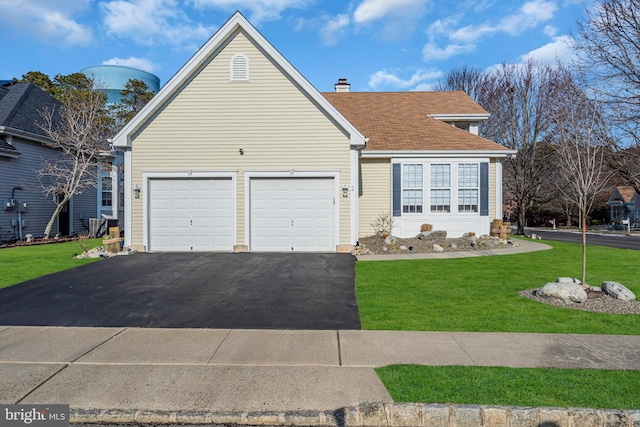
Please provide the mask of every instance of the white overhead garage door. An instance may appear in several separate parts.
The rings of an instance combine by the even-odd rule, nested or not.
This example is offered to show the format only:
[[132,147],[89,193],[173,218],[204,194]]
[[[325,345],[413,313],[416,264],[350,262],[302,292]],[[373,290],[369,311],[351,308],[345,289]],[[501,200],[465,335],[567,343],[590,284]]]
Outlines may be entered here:
[[233,247],[233,218],[234,212],[232,179],[151,179],[149,183],[150,187],[149,214],[149,246],[151,251],[203,251],[210,250],[231,251]]
[[267,178],[252,178],[250,184],[251,189],[250,214],[250,250],[255,251],[335,251],[334,236],[334,178]]

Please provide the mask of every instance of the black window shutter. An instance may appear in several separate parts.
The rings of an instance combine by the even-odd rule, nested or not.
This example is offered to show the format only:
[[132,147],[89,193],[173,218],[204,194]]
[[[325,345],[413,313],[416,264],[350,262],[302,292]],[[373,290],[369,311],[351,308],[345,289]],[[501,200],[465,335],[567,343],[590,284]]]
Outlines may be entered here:
[[489,216],[489,165],[486,161],[480,164],[480,216]]
[[392,180],[393,192],[393,216],[396,217],[401,216],[402,207],[401,204],[401,164],[395,163],[391,166],[393,166]]

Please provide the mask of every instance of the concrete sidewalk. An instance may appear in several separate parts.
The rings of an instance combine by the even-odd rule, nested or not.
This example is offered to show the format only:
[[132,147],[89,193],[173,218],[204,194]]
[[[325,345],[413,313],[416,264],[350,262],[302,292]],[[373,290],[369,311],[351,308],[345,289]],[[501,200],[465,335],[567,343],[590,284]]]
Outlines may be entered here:
[[402,363],[433,365],[461,365],[640,370],[640,336],[535,334],[529,333],[455,333],[443,332],[252,330],[24,327],[0,327],[0,403],[43,404],[66,403],[77,411],[164,411],[222,413],[237,411],[319,411],[356,406],[368,402],[393,402],[375,373],[374,367]]

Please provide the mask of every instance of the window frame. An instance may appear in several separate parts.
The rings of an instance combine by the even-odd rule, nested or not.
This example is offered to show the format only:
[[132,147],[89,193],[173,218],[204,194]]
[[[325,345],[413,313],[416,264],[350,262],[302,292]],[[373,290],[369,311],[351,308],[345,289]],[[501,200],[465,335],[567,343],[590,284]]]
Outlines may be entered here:
[[[106,174],[101,176],[101,207],[105,208],[109,207],[109,208],[113,206],[113,179],[110,174]],[[107,200],[110,204],[104,204]]]
[[[425,165],[422,163],[403,163],[401,167],[401,214],[423,214],[425,201],[424,192],[424,173]],[[420,169],[419,176],[416,174],[418,168]],[[408,200],[413,200],[413,203],[407,203]],[[413,176],[409,176],[413,169]],[[408,193],[414,195],[410,196],[407,196]],[[411,178],[413,182],[409,182]]]
[[[452,165],[450,162],[443,163],[429,163],[430,168],[429,175],[430,179],[429,192],[430,197],[429,204],[429,212],[432,214],[451,214],[452,184],[452,173],[451,175]],[[438,175],[438,169],[442,166],[447,166],[447,174]],[[448,204],[443,203],[441,204],[435,203],[436,200],[440,201],[440,200],[448,199]]]
[[[462,163],[458,163],[458,183],[457,187],[458,197],[457,203],[458,213],[467,214],[477,214],[480,209],[480,167],[479,163],[473,162]],[[472,203],[467,204],[463,203],[463,198],[462,194],[466,192],[475,192],[475,205]],[[472,176],[463,176],[463,172],[468,166],[475,167],[475,174],[469,182],[468,178]],[[472,196],[469,200],[473,200]]]

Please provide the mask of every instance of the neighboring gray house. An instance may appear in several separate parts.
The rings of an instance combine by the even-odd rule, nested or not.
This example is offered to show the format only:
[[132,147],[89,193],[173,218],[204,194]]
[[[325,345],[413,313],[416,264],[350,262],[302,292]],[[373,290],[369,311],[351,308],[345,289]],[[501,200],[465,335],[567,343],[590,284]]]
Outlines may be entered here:
[[[47,138],[37,124],[41,119],[40,113],[43,108],[56,106],[60,103],[35,85],[28,83],[11,83],[0,86],[0,199],[2,206],[0,213],[0,241],[11,241],[30,234],[37,238],[43,236],[46,225],[56,207],[53,201],[47,198],[39,191],[36,177],[36,173],[45,159],[55,154],[55,150],[43,145]],[[52,230],[52,234],[71,235],[88,231],[89,218],[96,217],[96,205],[97,195],[95,189],[89,189],[80,195],[74,196],[63,213],[61,213]]]
[[620,224],[625,220],[629,220],[632,227],[636,222],[640,221],[640,197],[632,186],[619,186],[615,188],[607,202],[610,207],[610,220],[613,225]]

